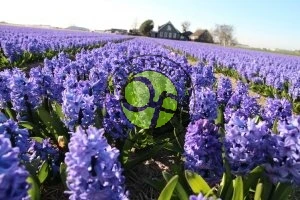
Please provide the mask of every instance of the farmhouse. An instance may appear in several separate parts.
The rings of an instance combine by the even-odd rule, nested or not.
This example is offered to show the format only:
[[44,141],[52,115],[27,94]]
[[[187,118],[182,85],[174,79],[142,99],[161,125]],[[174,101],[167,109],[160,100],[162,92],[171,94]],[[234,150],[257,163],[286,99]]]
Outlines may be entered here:
[[183,35],[182,34],[179,30],[175,28],[173,24],[170,21],[165,24],[161,26],[158,27],[158,31],[152,31],[151,33],[151,37],[162,38],[178,40],[187,40],[187,38]]
[[185,37],[189,40],[190,40],[190,36],[194,33],[190,31],[185,31],[187,32],[184,32],[181,34]]
[[214,42],[213,39],[212,35],[210,34],[208,30],[203,30],[199,29],[197,30],[192,34],[188,37],[193,41],[204,42],[208,43],[212,43]]

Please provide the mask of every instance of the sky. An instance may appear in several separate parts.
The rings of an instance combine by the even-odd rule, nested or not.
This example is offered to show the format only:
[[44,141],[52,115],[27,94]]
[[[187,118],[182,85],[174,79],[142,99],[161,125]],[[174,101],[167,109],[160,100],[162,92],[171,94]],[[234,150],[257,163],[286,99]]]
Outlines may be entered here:
[[181,30],[181,23],[186,20],[190,21],[191,25],[189,30],[194,31],[198,28],[212,30],[216,24],[228,24],[234,26],[234,33],[239,43],[249,45],[253,47],[290,49],[291,50],[300,49],[300,0],[163,0],[83,0],[0,0],[0,21],[5,21],[10,23],[25,24],[36,24],[50,25],[60,27],[65,27],[73,25],[85,27],[94,30],[102,30],[112,28],[132,29],[136,21],[139,24],[148,19],[153,19],[156,30],[158,26],[170,21],[173,23],[178,30]]

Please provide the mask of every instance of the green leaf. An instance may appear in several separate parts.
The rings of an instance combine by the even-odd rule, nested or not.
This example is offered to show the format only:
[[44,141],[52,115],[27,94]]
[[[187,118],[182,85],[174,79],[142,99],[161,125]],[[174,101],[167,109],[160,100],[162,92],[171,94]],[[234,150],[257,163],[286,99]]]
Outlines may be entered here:
[[258,183],[256,187],[255,193],[254,200],[262,200],[261,195],[262,195],[263,185],[262,183]]
[[243,182],[244,192],[244,196],[247,196],[249,191],[252,186],[253,186],[253,188],[257,185],[258,181],[261,176],[263,172],[263,168],[259,166],[254,169],[244,178]]
[[282,183],[278,183],[276,188],[272,196],[272,199],[280,200],[284,200],[288,199],[288,197],[291,193],[292,192],[292,188],[290,184]]
[[257,115],[255,117],[255,122],[256,124],[259,123],[260,119],[260,117],[261,116]]
[[67,188],[66,182],[67,178],[67,174],[66,169],[67,171],[67,165],[66,164],[62,162],[60,166],[60,174],[61,180],[65,188]]
[[282,93],[282,97],[287,99],[291,100],[289,95],[288,92],[284,91]]
[[174,143],[176,142],[167,142],[164,146],[164,148],[170,151],[172,151],[176,153],[182,153],[182,148],[176,143],[178,142]]
[[222,105],[220,105],[218,109],[218,113],[217,118],[215,121],[215,124],[220,125],[218,126],[224,127],[224,106]]
[[[175,191],[177,195],[180,200],[188,200],[188,195],[181,184],[179,183],[181,182],[178,182],[175,188]],[[168,181],[172,178],[171,174],[168,173],[164,171],[163,173],[162,171],[163,176],[166,181]]]
[[29,130],[33,130],[34,129],[34,125],[30,122],[26,121],[20,121],[18,124],[23,127]]
[[40,200],[40,188],[38,182],[38,180],[36,180],[31,176],[30,175],[27,179],[27,181],[31,186],[29,190],[28,191],[29,196],[31,200]]
[[126,139],[123,146],[120,157],[121,159],[122,164],[124,165],[128,162],[131,149],[132,148],[134,143],[132,139],[131,140],[132,136],[132,132],[129,132],[128,138],[126,138]]
[[242,200],[244,199],[243,188],[243,181],[241,176],[237,176],[237,177],[234,181],[234,186],[233,186],[234,188],[232,200]]
[[[146,150],[137,155],[134,159],[128,159],[124,164],[124,168],[130,169],[131,168],[139,163],[140,163],[150,158],[159,152],[163,147],[163,145],[156,145],[155,147],[154,145],[152,149],[147,151]],[[126,156],[130,156],[128,155],[127,154],[124,158],[126,161]]]
[[278,131],[277,129],[278,125],[278,119],[276,118],[273,124],[272,130],[274,134],[275,132],[277,135]]
[[28,122],[30,121],[20,121],[18,124],[22,127],[27,128],[25,129],[31,130],[32,134],[35,136],[41,136],[45,137],[45,132],[46,130],[42,128],[42,124],[38,122],[38,119],[36,114],[33,114],[32,117],[32,121]]
[[14,111],[10,108],[6,107],[8,108],[5,108],[5,112],[9,117],[10,119],[15,120],[16,119],[16,115]]
[[56,102],[53,102],[52,105],[53,109],[58,117],[62,120],[65,118],[64,113],[63,113],[61,105]]
[[224,200],[231,200],[232,198],[234,188],[233,187],[233,181],[231,181],[231,184],[229,184],[228,188],[225,194]]
[[223,175],[221,181],[220,186],[218,190],[218,195],[222,196],[220,195],[225,192],[224,191],[226,185],[225,185],[227,181],[227,177],[226,173],[223,173]]
[[162,174],[164,178],[167,182],[172,178],[172,175],[169,173],[165,171],[163,171]]
[[226,199],[226,195],[231,195],[233,190],[232,187],[232,178],[230,174],[226,173],[224,173],[220,185],[218,192],[218,194],[222,199]]
[[177,136],[180,136],[181,131],[179,130],[181,129],[174,128],[173,133],[174,133],[174,137],[175,137],[177,143],[176,144],[179,149],[181,149],[181,150],[180,154],[181,153],[184,151],[183,146],[184,145],[180,143],[184,140],[182,140]]
[[250,87],[250,91],[251,90],[255,92],[259,92],[259,86],[254,84],[253,83]]
[[233,192],[233,185],[231,171],[230,167],[227,160],[225,159],[224,165],[225,167],[225,172],[224,172],[222,180],[218,193],[221,198],[222,199],[226,200],[230,198],[230,200]]
[[170,200],[172,196],[174,190],[178,182],[178,175],[176,175],[172,177],[163,190],[160,194],[160,195],[158,199],[159,200]]
[[143,181],[153,188],[158,191],[162,191],[165,185],[163,181],[163,180],[160,179],[156,180],[152,180],[149,178],[143,178]]
[[[140,135],[143,135],[144,131],[144,129],[142,129],[139,131],[135,129],[135,130],[130,131],[127,138],[123,144],[121,154],[121,158],[122,164],[127,165],[129,164],[130,165],[134,164],[134,162],[138,161],[136,159],[140,159],[142,160],[142,156],[146,156],[146,158],[151,151],[141,152],[143,151],[136,152],[136,155],[139,155],[134,157],[137,158],[135,159],[131,159],[130,158],[131,153],[132,155],[132,150],[135,149],[135,145],[140,138]],[[131,163],[126,163],[130,160]],[[154,150],[153,148],[152,150]]]
[[263,96],[267,97],[271,97],[272,99],[273,96],[272,91],[269,89],[265,89],[262,93]]
[[293,110],[296,114],[300,114],[300,102],[294,102],[293,105]]
[[49,166],[47,161],[44,161],[38,173],[38,178],[41,184],[42,183],[46,180],[46,179],[48,175],[49,171]]
[[185,176],[193,192],[197,194],[201,192],[201,193],[205,194],[204,195],[208,193],[211,189],[205,180],[199,175],[191,171],[187,170],[185,172]]
[[42,121],[45,125],[47,128],[48,132],[49,132],[57,139],[59,135],[66,135],[66,131],[65,128],[57,115],[51,115],[45,108],[41,107],[38,109],[37,110],[37,114]]
[[215,188],[212,188],[205,196],[206,198],[213,197],[211,196],[212,194],[214,198],[216,196],[213,195],[214,193]]
[[103,119],[102,112],[98,107],[95,112],[95,116],[96,114],[95,119],[95,127],[99,129],[102,128],[102,121]]
[[35,161],[31,162],[33,163],[28,162],[24,162],[24,165],[26,169],[30,174],[32,177],[37,179],[36,176],[37,171],[37,169],[38,171],[37,166],[35,166],[33,162]]
[[262,200],[269,199],[270,196],[273,188],[273,184],[270,181],[268,177],[264,176],[263,177],[262,179],[263,189],[261,197]]
[[32,139],[36,141],[37,142],[42,143],[43,142],[43,138],[39,137],[29,137]]

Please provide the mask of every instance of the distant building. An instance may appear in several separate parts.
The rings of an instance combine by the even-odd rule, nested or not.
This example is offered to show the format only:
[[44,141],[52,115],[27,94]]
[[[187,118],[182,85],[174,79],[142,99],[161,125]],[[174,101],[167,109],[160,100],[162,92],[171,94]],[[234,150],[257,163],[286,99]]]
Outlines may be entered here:
[[141,36],[142,35],[139,30],[140,29],[130,29],[128,34],[130,35]]
[[190,40],[190,37],[193,33],[190,31],[185,31],[187,32],[183,32],[182,35],[187,39],[185,40]]
[[105,33],[105,30],[94,30],[91,32],[104,33]]
[[210,43],[214,43],[213,38],[213,37],[208,30],[203,30],[199,29],[197,30],[192,34],[188,37],[193,41],[201,42]]
[[123,34],[127,34],[128,33],[127,30],[123,29],[119,29],[114,28],[106,30],[103,32],[110,33]]
[[161,26],[158,27],[158,31],[151,31],[150,35],[151,37],[162,38],[178,40],[186,40],[186,37],[183,36],[179,30],[175,28],[173,24],[170,21],[165,24]]

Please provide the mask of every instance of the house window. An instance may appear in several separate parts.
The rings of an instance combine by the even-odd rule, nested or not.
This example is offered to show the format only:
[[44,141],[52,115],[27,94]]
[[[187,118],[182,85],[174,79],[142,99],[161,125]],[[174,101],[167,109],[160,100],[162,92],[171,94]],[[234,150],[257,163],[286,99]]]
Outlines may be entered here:
[[163,32],[160,32],[159,35],[160,38],[164,37],[163,36]]
[[168,31],[171,31],[172,27],[171,29],[171,25],[168,25],[167,28]]
[[164,38],[167,38],[167,32],[164,32]]
[[169,32],[168,38],[172,38],[172,32]]
[[173,33],[173,38],[176,39],[177,35],[176,33]]

